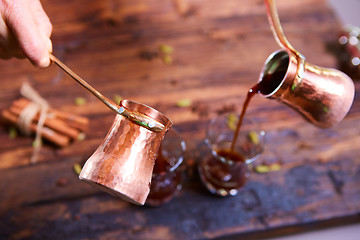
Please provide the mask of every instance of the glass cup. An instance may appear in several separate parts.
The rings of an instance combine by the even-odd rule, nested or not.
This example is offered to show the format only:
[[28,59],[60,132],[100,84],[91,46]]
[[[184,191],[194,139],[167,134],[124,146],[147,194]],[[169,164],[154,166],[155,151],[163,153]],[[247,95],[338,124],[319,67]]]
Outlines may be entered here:
[[181,165],[183,161],[186,146],[178,131],[172,128],[167,132],[161,144],[158,154],[156,158],[153,172],[151,181],[150,192],[146,201],[145,204],[149,206],[158,206],[168,202],[181,190],[182,186],[182,172]]
[[245,118],[242,123],[236,142],[232,150],[231,147],[238,119],[235,115],[218,116],[210,121],[206,136],[205,142],[209,149],[209,152],[201,161],[198,168],[201,179],[203,183],[211,193],[223,196],[235,196],[238,192],[246,183],[250,175],[249,164],[256,160],[263,151],[265,143],[265,132],[261,130],[260,126],[249,119]]

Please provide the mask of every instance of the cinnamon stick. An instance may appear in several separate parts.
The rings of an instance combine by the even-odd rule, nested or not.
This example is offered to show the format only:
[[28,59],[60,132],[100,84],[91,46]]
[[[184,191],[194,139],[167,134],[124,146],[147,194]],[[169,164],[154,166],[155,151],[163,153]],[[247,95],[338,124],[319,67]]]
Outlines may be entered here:
[[51,109],[50,112],[54,114],[55,114],[55,116],[65,122],[68,126],[72,127],[81,131],[85,131],[87,128],[88,127],[89,121],[87,118],[83,117],[73,114],[67,112],[67,113],[60,111],[59,111],[55,109]]
[[[41,136],[45,139],[61,147],[64,147],[68,145],[70,141],[70,138],[61,134],[60,134],[53,130],[45,126],[44,126],[41,132]],[[18,116],[8,110],[3,110],[1,114],[3,119],[7,120],[10,123],[15,125],[17,124]],[[35,133],[37,128],[37,124],[31,123],[29,127],[31,131],[31,132]]]
[[[45,126],[51,129],[69,137],[73,139],[78,139],[78,137],[80,133],[80,131],[67,125],[62,121],[49,114],[51,116],[49,116],[45,119],[44,126]],[[17,106],[13,105],[9,108],[10,112],[16,115],[17,119],[21,113],[23,109]],[[33,123],[37,123],[40,117],[40,114],[38,114],[33,118]]]
[[[71,127],[77,129],[81,131],[85,131],[86,130],[89,123],[89,121],[87,118],[77,115],[71,113],[67,113],[51,108],[50,107],[49,112],[49,113],[54,115],[56,119],[57,118],[61,120]],[[19,107],[20,109],[24,109],[30,102],[29,100],[24,98],[21,98],[13,102],[13,105]]]

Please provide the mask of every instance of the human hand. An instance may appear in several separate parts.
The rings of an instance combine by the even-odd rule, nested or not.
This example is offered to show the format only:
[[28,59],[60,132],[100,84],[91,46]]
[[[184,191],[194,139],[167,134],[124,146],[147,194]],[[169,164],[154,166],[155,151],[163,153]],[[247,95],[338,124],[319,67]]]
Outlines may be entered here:
[[52,25],[48,17],[42,7],[40,0],[0,0],[0,58],[4,59],[8,59],[13,57],[18,58],[28,58],[33,65],[39,67],[46,67],[50,65],[50,60],[49,55],[52,51],[52,43],[50,39],[52,29]]

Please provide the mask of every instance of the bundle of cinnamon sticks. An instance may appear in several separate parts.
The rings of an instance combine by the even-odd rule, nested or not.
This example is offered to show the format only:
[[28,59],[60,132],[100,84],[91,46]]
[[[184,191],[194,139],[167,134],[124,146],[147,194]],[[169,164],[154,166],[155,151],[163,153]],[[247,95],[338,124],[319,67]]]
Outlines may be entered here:
[[[57,110],[50,107],[47,112],[45,121],[41,133],[41,137],[56,145],[60,147],[64,147],[69,145],[72,141],[76,140],[80,140],[84,137],[84,132],[87,128],[89,121],[87,118],[78,115]],[[20,114],[31,102],[25,98],[20,98],[12,103],[9,108],[2,111],[1,115],[4,120],[12,125],[17,126]],[[29,130],[33,133],[35,133],[40,116],[39,112],[32,120],[29,126]]]

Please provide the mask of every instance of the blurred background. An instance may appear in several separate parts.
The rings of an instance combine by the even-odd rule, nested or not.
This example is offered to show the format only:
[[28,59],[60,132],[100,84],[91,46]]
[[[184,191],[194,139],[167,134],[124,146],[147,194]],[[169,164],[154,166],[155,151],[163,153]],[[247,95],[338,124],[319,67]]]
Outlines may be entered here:
[[359,15],[360,7],[360,1],[358,0],[347,0],[343,1],[339,0],[328,0],[329,4],[332,6],[340,21],[344,24],[349,24],[360,27],[360,13]]

